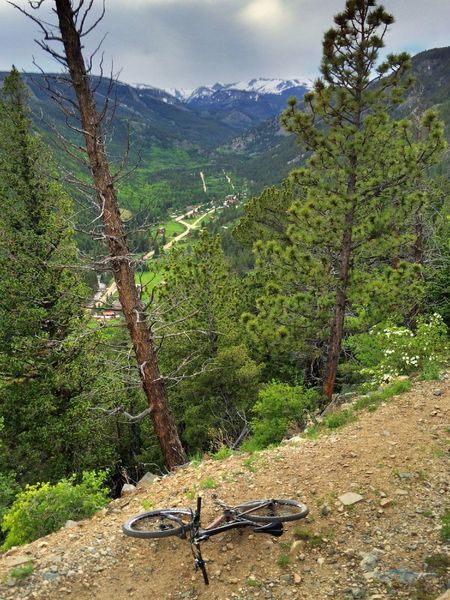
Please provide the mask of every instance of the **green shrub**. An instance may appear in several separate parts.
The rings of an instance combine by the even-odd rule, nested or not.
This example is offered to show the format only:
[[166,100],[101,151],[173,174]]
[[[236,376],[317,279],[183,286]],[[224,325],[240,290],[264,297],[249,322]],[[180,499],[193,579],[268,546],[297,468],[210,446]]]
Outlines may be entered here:
[[233,453],[232,449],[226,446],[222,446],[218,451],[210,455],[213,460],[221,461],[233,455]]
[[258,395],[258,400],[253,408],[254,416],[251,424],[253,436],[243,444],[242,448],[247,451],[255,451],[267,447],[272,444],[278,444],[285,437],[290,427],[298,429],[304,427],[306,419],[306,413],[316,407],[319,397],[318,392],[312,389],[306,390],[301,386],[291,386],[274,381],[263,386]]
[[[13,502],[16,495],[19,492],[20,488],[18,484],[14,473],[5,473],[0,470],[0,526],[4,515]],[[2,434],[4,427],[4,421],[3,417],[0,417],[0,454],[2,451]]]
[[353,411],[348,409],[346,410],[341,410],[337,412],[327,415],[323,420],[323,424],[329,429],[336,429],[356,420],[356,417]]
[[16,495],[19,491],[20,488],[16,481],[15,476],[11,474],[0,473],[0,525],[5,514],[9,508],[12,504]]
[[278,557],[277,562],[278,566],[284,568],[288,566],[290,562],[290,558],[289,556],[285,554],[282,554]]
[[29,485],[17,495],[16,499],[4,516],[1,530],[7,535],[2,548],[5,550],[13,546],[27,543],[55,531],[64,525],[67,520],[78,520],[89,516],[102,507],[108,502],[108,491],[104,484],[106,477],[106,472],[83,472],[81,482],[76,483],[76,476],[62,480],[56,484],[44,483]]
[[421,375],[421,380],[425,381],[429,381],[438,380],[441,374],[441,366],[435,363],[429,363],[424,365]]
[[359,362],[359,371],[368,381],[371,386],[378,386],[391,380],[400,375],[408,375],[414,372],[422,372],[426,378],[436,374],[436,371],[448,361],[449,353],[448,330],[441,316],[435,312],[428,320],[420,319],[415,333],[404,327],[382,324],[374,327],[367,333],[354,336],[348,339],[348,344],[353,350]]
[[209,476],[208,476],[200,482],[200,488],[204,490],[217,488],[217,483],[213,477]]
[[384,402],[390,398],[397,395],[411,390],[412,382],[408,379],[406,380],[396,381],[381,390],[362,397],[357,400],[354,405],[354,410],[360,410],[367,409],[370,411],[376,410],[381,403]]
[[34,565],[31,561],[23,565],[14,568],[10,571],[10,575],[12,578],[19,579],[23,579],[29,576],[33,573],[34,569]]

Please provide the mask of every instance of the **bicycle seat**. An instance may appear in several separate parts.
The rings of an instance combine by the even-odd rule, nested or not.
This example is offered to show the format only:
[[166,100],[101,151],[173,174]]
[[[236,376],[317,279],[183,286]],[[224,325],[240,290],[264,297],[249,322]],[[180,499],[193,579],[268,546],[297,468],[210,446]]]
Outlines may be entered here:
[[256,527],[253,531],[256,533],[265,533],[273,536],[278,537],[282,535],[284,530],[283,525],[280,521],[279,523],[268,523],[268,524]]

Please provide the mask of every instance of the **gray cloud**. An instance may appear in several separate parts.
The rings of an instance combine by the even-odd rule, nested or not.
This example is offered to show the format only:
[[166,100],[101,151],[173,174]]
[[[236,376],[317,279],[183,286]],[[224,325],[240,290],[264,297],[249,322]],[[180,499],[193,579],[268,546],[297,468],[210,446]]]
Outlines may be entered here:
[[[205,83],[237,81],[259,76],[274,77],[315,77],[321,57],[321,43],[323,32],[332,25],[332,16],[343,8],[345,0],[107,0],[107,15],[97,33],[109,32],[104,45],[105,55],[114,60],[115,69],[121,69],[121,79],[125,81],[146,83],[162,87],[192,87]],[[415,53],[427,48],[450,45],[450,4],[449,0],[428,0],[425,9],[423,0],[386,0],[384,4],[395,16],[396,20],[387,39],[387,51],[393,52],[405,50]],[[32,41],[38,34],[37,26],[29,22],[4,0],[0,0],[0,70],[9,69],[12,63],[23,70],[33,70],[31,56],[35,55],[39,64],[46,70],[56,69]],[[44,4],[49,10],[52,0],[45,0]]]

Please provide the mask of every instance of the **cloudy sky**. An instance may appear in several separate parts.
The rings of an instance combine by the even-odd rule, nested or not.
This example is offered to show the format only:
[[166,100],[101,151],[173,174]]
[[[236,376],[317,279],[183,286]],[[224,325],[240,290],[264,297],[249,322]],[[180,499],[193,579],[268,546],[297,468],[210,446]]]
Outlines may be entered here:
[[[115,70],[121,70],[120,79],[130,83],[144,83],[161,87],[178,87],[189,88],[218,81],[226,83],[250,79],[254,77],[311,78],[316,77],[321,55],[321,40],[324,31],[331,26],[333,14],[342,10],[345,0],[106,0],[107,14],[102,24],[93,34],[91,44],[95,44],[103,33],[108,33],[103,48],[108,61],[113,59]],[[397,18],[387,38],[387,51],[394,52],[405,50],[414,53],[430,48],[450,45],[450,0],[385,0],[384,5]],[[32,56],[46,70],[58,70],[32,41],[39,36],[38,27],[23,16],[5,0],[0,0],[0,70],[8,70],[13,63],[21,70],[36,70],[32,63]],[[42,15],[51,8],[54,0],[44,0]],[[26,6],[25,0],[15,0],[22,7]]]

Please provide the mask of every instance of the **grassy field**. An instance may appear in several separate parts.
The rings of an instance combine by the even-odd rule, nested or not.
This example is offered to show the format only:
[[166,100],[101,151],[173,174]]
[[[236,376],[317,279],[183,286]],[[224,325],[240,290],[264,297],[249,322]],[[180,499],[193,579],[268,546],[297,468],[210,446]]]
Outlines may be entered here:
[[191,217],[183,219],[185,222],[192,225],[194,223],[198,220],[200,215],[196,215],[193,217]]
[[165,227],[166,237],[167,238],[171,238],[181,233],[187,228],[175,220],[171,220],[164,223],[159,227]]
[[135,278],[136,283],[144,287],[142,298],[143,298],[144,302],[148,299],[153,288],[162,281],[162,272],[154,272],[149,270],[138,273],[136,273]]

